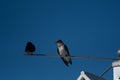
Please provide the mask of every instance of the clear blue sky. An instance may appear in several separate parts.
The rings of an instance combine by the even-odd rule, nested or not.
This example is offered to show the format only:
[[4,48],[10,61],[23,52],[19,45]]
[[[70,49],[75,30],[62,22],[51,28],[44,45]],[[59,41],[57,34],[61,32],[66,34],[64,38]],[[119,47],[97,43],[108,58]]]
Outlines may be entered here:
[[[90,72],[99,75],[109,66],[111,65],[112,61],[101,61],[81,59],[73,59],[73,65],[69,67],[66,67],[60,58],[35,57],[28,57],[23,55],[26,42],[31,40],[35,44],[37,48],[36,53],[40,53],[57,54],[56,47],[56,43],[55,45],[56,40],[61,39],[68,45],[71,55],[97,56],[98,57],[117,57],[116,50],[120,48],[120,0],[1,0],[0,3],[0,46],[0,80],[76,80],[82,70]],[[112,70],[104,76],[110,80],[112,80]]]

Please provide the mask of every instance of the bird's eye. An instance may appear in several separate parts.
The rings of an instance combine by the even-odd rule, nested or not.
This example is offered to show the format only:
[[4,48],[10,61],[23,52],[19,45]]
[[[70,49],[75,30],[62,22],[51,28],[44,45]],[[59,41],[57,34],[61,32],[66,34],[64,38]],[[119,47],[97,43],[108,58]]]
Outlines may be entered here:
[[120,76],[119,79],[120,80]]

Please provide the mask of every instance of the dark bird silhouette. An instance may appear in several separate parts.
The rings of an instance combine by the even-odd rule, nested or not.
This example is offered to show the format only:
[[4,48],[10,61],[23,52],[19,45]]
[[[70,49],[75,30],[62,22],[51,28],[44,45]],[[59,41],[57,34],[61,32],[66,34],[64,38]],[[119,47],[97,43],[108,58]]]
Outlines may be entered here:
[[61,58],[67,67],[68,66],[70,65],[68,64],[72,64],[72,61],[70,57],[69,51],[67,47],[63,42],[62,40],[59,40],[56,42],[57,46],[57,51]]
[[33,54],[34,51],[35,53],[35,45],[31,42],[27,42],[25,49],[26,54]]

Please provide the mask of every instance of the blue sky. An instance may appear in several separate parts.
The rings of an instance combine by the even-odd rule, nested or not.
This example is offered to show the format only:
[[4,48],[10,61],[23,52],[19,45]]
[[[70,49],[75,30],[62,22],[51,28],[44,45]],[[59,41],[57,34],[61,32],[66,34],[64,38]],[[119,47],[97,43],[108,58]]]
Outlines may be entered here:
[[[99,75],[109,66],[111,65],[112,61],[101,61],[82,59],[72,59],[74,64],[69,67],[66,67],[60,58],[37,57],[28,57],[23,55],[26,42],[31,40],[35,44],[37,49],[36,52],[37,53],[57,54],[56,47],[56,43],[55,45],[56,40],[61,39],[66,43],[69,48],[71,56],[72,55],[94,56],[101,57],[113,57],[111,58],[117,57],[116,52],[120,47],[120,9],[119,0],[1,0],[0,3],[1,10],[0,21],[0,45],[1,43],[0,51],[1,49],[0,56],[0,80],[49,80],[76,80],[82,70],[90,72]],[[110,80],[112,80],[112,69],[104,77]]]

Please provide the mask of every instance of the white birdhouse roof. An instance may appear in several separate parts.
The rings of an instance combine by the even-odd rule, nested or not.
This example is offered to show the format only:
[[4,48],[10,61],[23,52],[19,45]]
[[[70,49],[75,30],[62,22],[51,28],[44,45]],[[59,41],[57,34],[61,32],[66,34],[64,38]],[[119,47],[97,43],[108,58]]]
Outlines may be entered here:
[[77,80],[107,80],[105,79],[100,77],[88,72],[82,71],[80,74],[80,75]]

